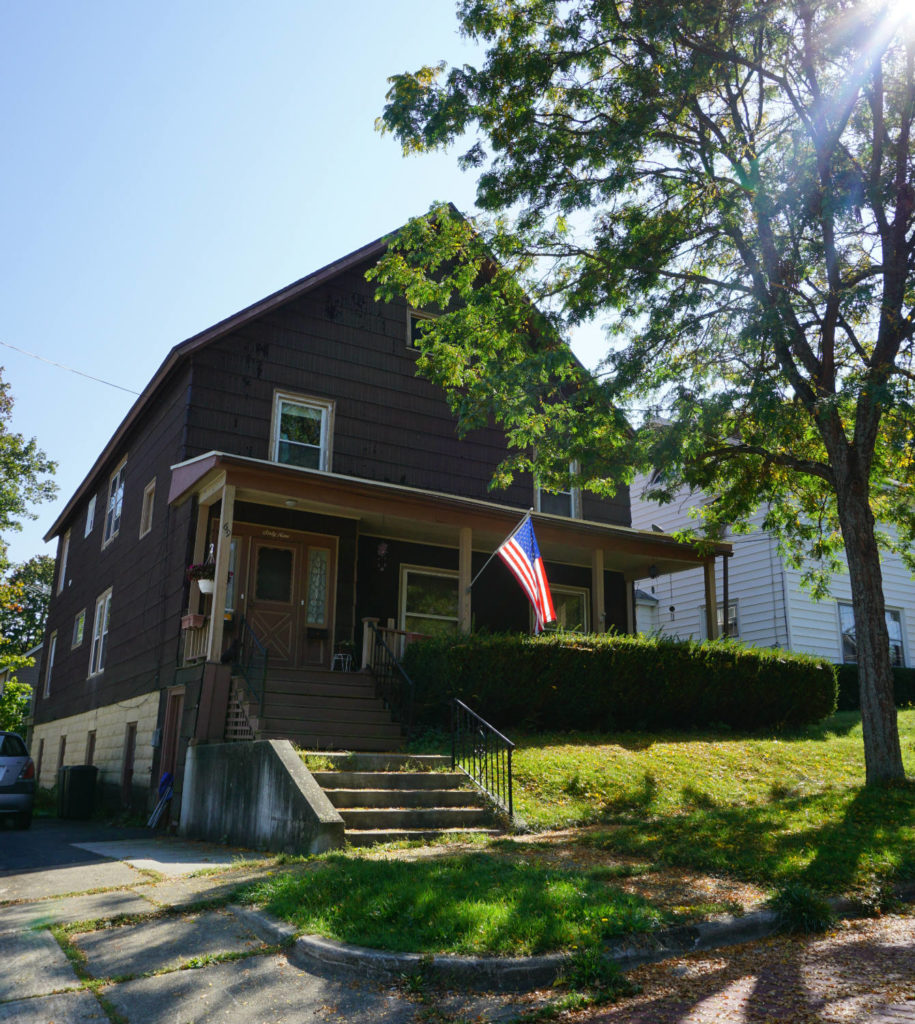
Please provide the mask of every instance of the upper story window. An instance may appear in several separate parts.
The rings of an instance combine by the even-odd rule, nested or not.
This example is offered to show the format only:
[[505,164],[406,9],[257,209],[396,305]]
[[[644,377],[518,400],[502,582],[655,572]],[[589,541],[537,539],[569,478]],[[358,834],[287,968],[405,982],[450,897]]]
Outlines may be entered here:
[[51,688],[51,679],[56,653],[57,631],[53,631],[49,638],[48,651],[43,692],[43,696],[46,700],[50,696]]
[[312,469],[329,470],[331,463],[331,449],[333,406],[331,401],[291,393],[277,392],[275,396],[272,438],[272,458],[277,462]]
[[120,528],[125,483],[126,463],[126,458],[110,477],[103,540],[103,546],[107,544],[117,536]]
[[96,495],[93,495],[88,501],[86,519],[84,533],[84,538],[90,535],[94,527],[96,503]]
[[104,671],[107,652],[112,591],[110,588],[98,598],[96,604],[90,655],[89,676],[95,675]]
[[141,538],[151,531],[152,526],[155,498],[156,478],[153,478],[146,486],[144,490],[140,521],[139,537]]
[[66,585],[66,579],[67,565],[70,542],[70,531],[68,530],[64,535],[61,541],[59,563],[59,567],[56,591],[57,595],[61,593]]
[[[841,638],[842,658],[843,663],[858,663],[855,621],[853,607],[850,603],[838,602],[838,609]],[[900,667],[905,665],[901,611],[895,609],[885,609],[885,616],[889,637],[891,666]]]
[[[564,490],[544,489],[535,480],[534,495],[534,506],[536,511],[543,513],[575,518],[581,518],[581,496],[579,488],[572,486]],[[570,465],[570,471],[574,477],[578,472],[578,463],[574,461]]]
[[423,332],[425,324],[432,320],[436,319],[436,315],[412,309],[408,309],[407,314],[407,347],[413,350],[419,350],[420,346],[420,342]]

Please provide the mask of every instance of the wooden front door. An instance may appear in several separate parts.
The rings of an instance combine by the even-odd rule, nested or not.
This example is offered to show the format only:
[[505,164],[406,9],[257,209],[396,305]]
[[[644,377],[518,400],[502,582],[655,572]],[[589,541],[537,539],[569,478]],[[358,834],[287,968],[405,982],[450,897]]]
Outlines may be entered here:
[[334,549],[327,538],[304,537],[300,540],[251,539],[246,614],[251,627],[268,652],[270,666],[295,667],[310,665],[329,665],[332,652],[333,584],[335,569]]

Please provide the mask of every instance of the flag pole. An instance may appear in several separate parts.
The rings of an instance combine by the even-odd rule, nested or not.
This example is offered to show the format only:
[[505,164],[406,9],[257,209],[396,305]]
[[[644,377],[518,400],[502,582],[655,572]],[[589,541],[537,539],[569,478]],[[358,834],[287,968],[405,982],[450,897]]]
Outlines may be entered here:
[[504,539],[491,554],[484,564],[468,585],[466,592],[470,593],[472,587],[480,576],[484,572],[488,565],[496,555],[499,549],[518,532],[531,517],[534,510],[532,506],[526,514],[513,530]]

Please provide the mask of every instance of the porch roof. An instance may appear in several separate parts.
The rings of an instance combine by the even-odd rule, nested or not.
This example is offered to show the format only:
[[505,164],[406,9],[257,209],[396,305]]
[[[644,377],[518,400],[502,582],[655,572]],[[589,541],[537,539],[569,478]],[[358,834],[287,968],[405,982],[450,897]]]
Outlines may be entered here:
[[[459,529],[467,526],[473,530],[473,549],[491,554],[518,522],[525,511],[514,506],[287,465],[216,451],[212,451],[173,466],[168,502],[177,506],[195,496],[203,504],[216,504],[225,486],[234,486],[236,501],[288,508],[358,521],[361,532],[381,537],[457,547]],[[544,560],[590,567],[593,551],[603,550],[605,569],[622,573],[629,580],[695,568],[715,555],[730,556],[731,544],[713,543],[701,553],[695,545],[680,542],[668,534],[536,512],[533,516],[538,541]]]

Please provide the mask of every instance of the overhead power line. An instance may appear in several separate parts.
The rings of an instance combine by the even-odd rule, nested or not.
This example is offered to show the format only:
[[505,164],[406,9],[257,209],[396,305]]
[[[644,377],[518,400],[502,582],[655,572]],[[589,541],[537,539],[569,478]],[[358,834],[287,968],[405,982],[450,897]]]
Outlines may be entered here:
[[134,390],[84,372],[74,368],[28,351],[4,341],[0,340],[0,345],[50,365],[91,380],[120,390],[135,396],[137,396],[141,393]]

